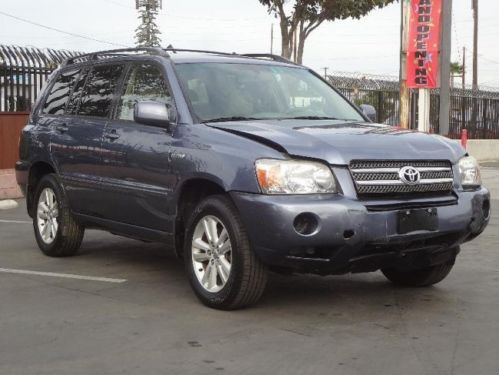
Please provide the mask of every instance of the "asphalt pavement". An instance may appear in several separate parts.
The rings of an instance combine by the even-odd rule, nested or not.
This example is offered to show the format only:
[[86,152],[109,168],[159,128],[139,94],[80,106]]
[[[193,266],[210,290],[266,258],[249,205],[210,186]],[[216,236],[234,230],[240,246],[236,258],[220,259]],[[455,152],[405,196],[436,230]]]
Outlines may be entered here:
[[499,215],[495,209],[499,192],[499,168],[484,168],[483,173],[485,183],[492,192],[492,220],[487,230],[477,240],[464,245],[455,267],[447,279],[437,286],[423,289],[403,289],[392,286],[380,273],[325,277],[307,275],[287,276],[272,274],[264,297],[257,306],[240,311],[224,312],[208,309],[199,303],[190,289],[181,262],[159,244],[148,244],[97,231],[87,231],[80,254],[74,258],[56,259],[43,256],[36,245],[30,220],[21,201],[18,208],[0,211],[0,375],[27,374],[138,374],[142,375],[177,374],[355,374],[416,375],[427,374],[498,375],[499,368]]

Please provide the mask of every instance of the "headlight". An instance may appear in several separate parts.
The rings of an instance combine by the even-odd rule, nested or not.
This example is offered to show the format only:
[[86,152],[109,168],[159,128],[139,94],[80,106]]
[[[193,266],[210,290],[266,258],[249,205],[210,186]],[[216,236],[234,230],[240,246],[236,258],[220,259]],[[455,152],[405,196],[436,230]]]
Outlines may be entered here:
[[474,187],[479,186],[482,184],[480,171],[478,161],[477,163],[476,159],[470,156],[467,156],[460,159],[459,164],[459,169],[461,180],[461,185],[466,188],[467,187]]
[[302,194],[325,193],[336,193],[337,189],[336,182],[332,172],[326,165],[316,162],[289,160],[260,159],[256,161],[256,173],[259,184],[263,192],[267,194]]

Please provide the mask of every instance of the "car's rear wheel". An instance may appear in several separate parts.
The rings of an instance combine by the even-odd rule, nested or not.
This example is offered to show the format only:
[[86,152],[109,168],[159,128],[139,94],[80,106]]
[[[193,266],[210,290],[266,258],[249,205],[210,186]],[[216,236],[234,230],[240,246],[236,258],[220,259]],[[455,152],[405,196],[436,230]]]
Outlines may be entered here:
[[53,257],[62,257],[75,255],[80,247],[84,233],[84,229],[73,217],[69,208],[62,189],[55,175],[49,174],[42,178],[38,185],[36,190],[34,204],[36,205],[33,218],[33,225],[38,246],[45,255]]
[[186,269],[191,285],[196,295],[205,305],[214,308],[227,310],[241,308],[256,303],[263,294],[267,280],[267,272],[266,268],[253,253],[245,230],[242,224],[237,211],[232,202],[226,196],[218,195],[206,198],[196,207],[189,220],[187,226],[184,254]]
[[382,272],[388,280],[397,285],[408,287],[427,287],[439,283],[447,277],[454,266],[454,262],[447,263],[420,269],[410,270],[406,270],[393,268],[383,269]]

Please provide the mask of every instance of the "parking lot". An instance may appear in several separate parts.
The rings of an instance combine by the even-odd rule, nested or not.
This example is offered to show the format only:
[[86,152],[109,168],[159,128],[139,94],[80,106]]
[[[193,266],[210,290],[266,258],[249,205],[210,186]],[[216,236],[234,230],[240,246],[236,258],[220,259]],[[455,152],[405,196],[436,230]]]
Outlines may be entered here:
[[[31,225],[22,200],[18,208],[0,212],[0,374],[211,374],[461,374],[499,374],[499,216],[495,210],[498,200],[493,198],[493,219],[485,233],[475,241],[465,245],[453,271],[440,285],[426,289],[403,289],[392,287],[380,273],[332,277],[272,275],[264,298],[256,307],[234,312],[213,311],[198,303],[187,282],[181,262],[159,244],[148,244],[97,231],[87,231],[80,255],[72,258],[56,259],[43,256],[36,246]],[[499,168],[485,168],[482,175],[494,198],[499,192]]]

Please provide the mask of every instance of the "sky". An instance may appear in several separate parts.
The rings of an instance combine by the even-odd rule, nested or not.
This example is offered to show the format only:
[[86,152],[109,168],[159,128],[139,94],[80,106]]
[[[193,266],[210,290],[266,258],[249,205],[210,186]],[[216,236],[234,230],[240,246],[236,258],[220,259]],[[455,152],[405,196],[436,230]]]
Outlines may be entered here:
[[[92,41],[36,26],[0,14],[0,44],[75,50],[87,52],[118,47],[120,45],[133,46],[135,29],[139,22],[134,0],[0,0],[0,11],[44,25],[107,42]],[[270,25],[274,22],[274,52],[280,53],[280,42],[278,20],[271,16],[258,0],[163,0],[163,9],[156,20],[162,32],[162,44],[183,48],[206,49],[241,53],[270,52]],[[307,40],[303,63],[320,73],[326,66],[330,72],[342,72],[398,76],[399,68],[400,24],[400,2],[375,11],[360,20],[343,20],[322,24]],[[498,0],[479,0],[479,84],[484,86],[499,87],[499,20],[496,15]],[[471,83],[473,35],[473,20],[470,0],[453,0],[452,61],[461,61],[463,56],[462,48],[466,46],[466,59],[468,66],[467,83]]]

